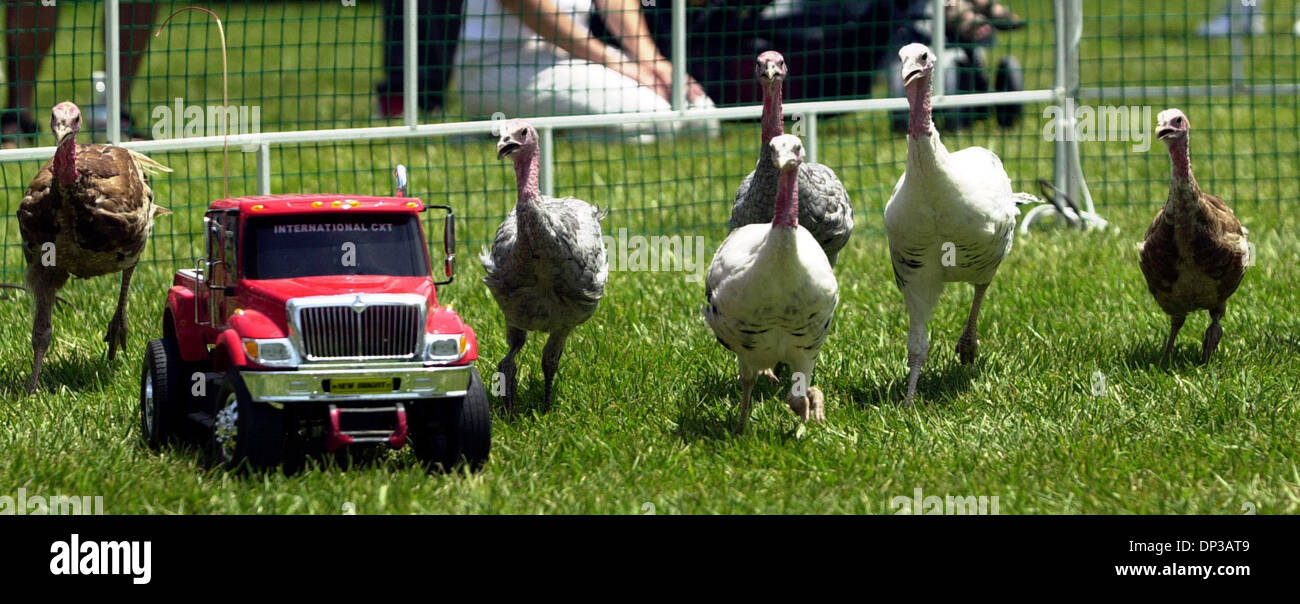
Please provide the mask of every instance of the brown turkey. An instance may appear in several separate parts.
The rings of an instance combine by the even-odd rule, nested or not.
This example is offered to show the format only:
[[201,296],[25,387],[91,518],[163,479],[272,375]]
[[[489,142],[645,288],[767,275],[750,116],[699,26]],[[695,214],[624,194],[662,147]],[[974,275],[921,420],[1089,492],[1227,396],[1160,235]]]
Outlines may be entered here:
[[1164,353],[1167,362],[1172,356],[1177,335],[1189,312],[1208,309],[1211,321],[1202,343],[1202,363],[1208,363],[1221,337],[1220,319],[1224,316],[1226,301],[1237,289],[1243,277],[1249,258],[1248,233],[1222,199],[1201,190],[1192,173],[1189,156],[1189,120],[1179,109],[1169,109],[1159,113],[1156,134],[1168,147],[1172,163],[1172,180],[1169,197],[1149,228],[1139,248],[1140,264],[1150,290],[1159,305],[1171,318],[1171,331]]
[[118,346],[125,348],[127,331],[126,308],[130,278],[149,237],[155,216],[171,213],[154,203],[147,176],[172,170],[139,153],[111,145],[75,143],[82,119],[78,107],[69,101],[54,106],[50,124],[57,141],[56,153],[32,180],[17,212],[27,266],[26,281],[36,301],[32,337],[34,358],[28,393],[36,392],[41,367],[52,338],[52,307],[56,294],[71,274],[84,279],[121,271],[122,279],[117,308],[106,335],[109,359],[114,358]]

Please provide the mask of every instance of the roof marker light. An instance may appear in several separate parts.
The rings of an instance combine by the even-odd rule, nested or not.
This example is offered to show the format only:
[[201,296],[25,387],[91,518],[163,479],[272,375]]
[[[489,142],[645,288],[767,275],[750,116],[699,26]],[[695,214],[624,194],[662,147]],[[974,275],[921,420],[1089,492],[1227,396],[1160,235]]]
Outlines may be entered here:
[[315,201],[310,204],[314,208],[319,208],[323,206],[323,203],[320,201]]

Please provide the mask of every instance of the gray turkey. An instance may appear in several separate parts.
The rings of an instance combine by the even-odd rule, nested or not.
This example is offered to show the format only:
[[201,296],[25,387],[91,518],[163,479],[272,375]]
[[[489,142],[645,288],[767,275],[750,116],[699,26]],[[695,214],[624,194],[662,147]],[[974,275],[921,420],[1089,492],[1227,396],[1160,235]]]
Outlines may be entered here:
[[[743,180],[737,191],[730,220],[731,230],[750,224],[770,223],[774,217],[774,204],[780,172],[773,158],[772,139],[783,134],[782,87],[787,70],[784,58],[773,50],[758,55],[755,72],[764,94],[761,145],[756,168]],[[832,266],[836,263],[838,254],[847,244],[853,229],[852,207],[847,191],[832,169],[822,164],[802,162],[798,170],[799,224],[811,233],[823,250]]]
[[1243,278],[1249,256],[1248,233],[1222,199],[1201,190],[1192,172],[1189,155],[1189,121],[1179,109],[1169,109],[1158,114],[1157,137],[1168,145],[1172,166],[1171,188],[1166,203],[1156,216],[1139,247],[1140,266],[1152,295],[1171,320],[1171,330],[1164,352],[1166,361],[1172,356],[1177,335],[1189,312],[1208,309],[1212,321],[1204,336],[1202,347],[1202,363],[1208,363],[1221,337],[1220,319],[1225,315],[1227,299],[1235,292]]
[[485,250],[480,257],[487,274],[484,280],[505,317],[509,350],[498,366],[505,379],[505,404],[512,410],[517,389],[515,356],[524,345],[529,331],[549,333],[542,360],[545,383],[543,408],[549,408],[554,380],[567,336],[574,328],[588,320],[596,310],[609,274],[600,222],[604,215],[595,207],[576,198],[555,198],[541,194],[539,188],[539,148],[537,131],[524,120],[512,120],[503,124],[497,148],[499,158],[509,157],[513,160],[517,181],[517,200],[514,208],[499,227],[491,251]]
[[46,163],[29,185],[17,212],[27,267],[26,282],[36,301],[32,334],[33,366],[27,392],[36,392],[41,367],[52,338],[52,308],[57,292],[72,274],[83,279],[119,272],[123,273],[116,311],[104,339],[108,344],[108,359],[114,359],[117,347],[126,347],[127,327],[126,310],[130,278],[149,237],[156,216],[171,213],[156,204],[147,176],[172,170],[139,153],[111,145],[77,144],[76,137],[82,123],[78,106],[66,101],[52,108],[51,127],[57,141],[55,156]]

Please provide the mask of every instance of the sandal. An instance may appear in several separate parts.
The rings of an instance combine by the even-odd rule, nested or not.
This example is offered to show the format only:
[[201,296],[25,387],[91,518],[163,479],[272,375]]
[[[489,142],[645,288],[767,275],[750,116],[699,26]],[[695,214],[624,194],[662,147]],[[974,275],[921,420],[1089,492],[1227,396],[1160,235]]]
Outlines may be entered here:
[[1017,15],[1005,5],[993,0],[969,0],[975,10],[987,18],[990,24],[1000,30],[1008,31],[1023,28],[1027,22]]
[[987,45],[992,43],[994,31],[988,19],[976,12],[968,0],[950,0],[946,5],[945,13],[947,30],[956,41],[968,44]]
[[10,109],[0,113],[0,145],[4,148],[16,148],[35,141],[38,137],[39,126],[27,111]]

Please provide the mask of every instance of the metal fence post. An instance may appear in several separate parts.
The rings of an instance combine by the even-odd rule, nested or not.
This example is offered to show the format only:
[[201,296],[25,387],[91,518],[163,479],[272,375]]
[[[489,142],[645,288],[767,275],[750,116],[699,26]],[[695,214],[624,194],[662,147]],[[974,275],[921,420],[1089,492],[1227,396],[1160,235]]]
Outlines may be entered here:
[[264,142],[259,145],[257,153],[257,187],[259,195],[268,195],[272,194],[271,185],[271,163],[270,144]]
[[687,60],[686,51],[686,0],[672,0],[671,59],[673,70],[673,77],[671,94],[672,98],[671,103],[673,111],[682,111],[686,106],[686,64]]
[[803,121],[805,125],[805,129],[804,146],[807,153],[807,161],[813,163],[818,163],[818,114],[815,112],[808,112],[804,114]]
[[120,47],[120,0],[108,0],[105,4],[105,67],[107,82],[106,119],[106,136],[111,144],[121,143],[121,98]]
[[404,19],[405,33],[403,37],[403,47],[405,58],[403,65],[403,116],[405,125],[412,127],[418,125],[418,21],[417,0],[404,0]]
[[554,129],[550,127],[543,127],[540,132],[541,140],[541,153],[540,180],[541,192],[546,195],[550,196],[554,196],[554,168],[553,135]]
[[945,0],[933,0],[933,14],[931,20],[933,33],[931,43],[936,59],[936,63],[932,80],[932,98],[943,98],[946,92],[945,56],[946,52],[946,27]]
[[1071,42],[1069,38],[1070,26],[1070,4],[1073,0],[1054,0],[1055,21],[1055,66],[1053,84],[1060,106],[1057,116],[1054,164],[1054,186],[1059,190],[1073,195],[1070,160],[1072,151],[1071,147],[1075,126],[1073,97],[1069,85],[1068,71],[1071,63],[1069,59]]

